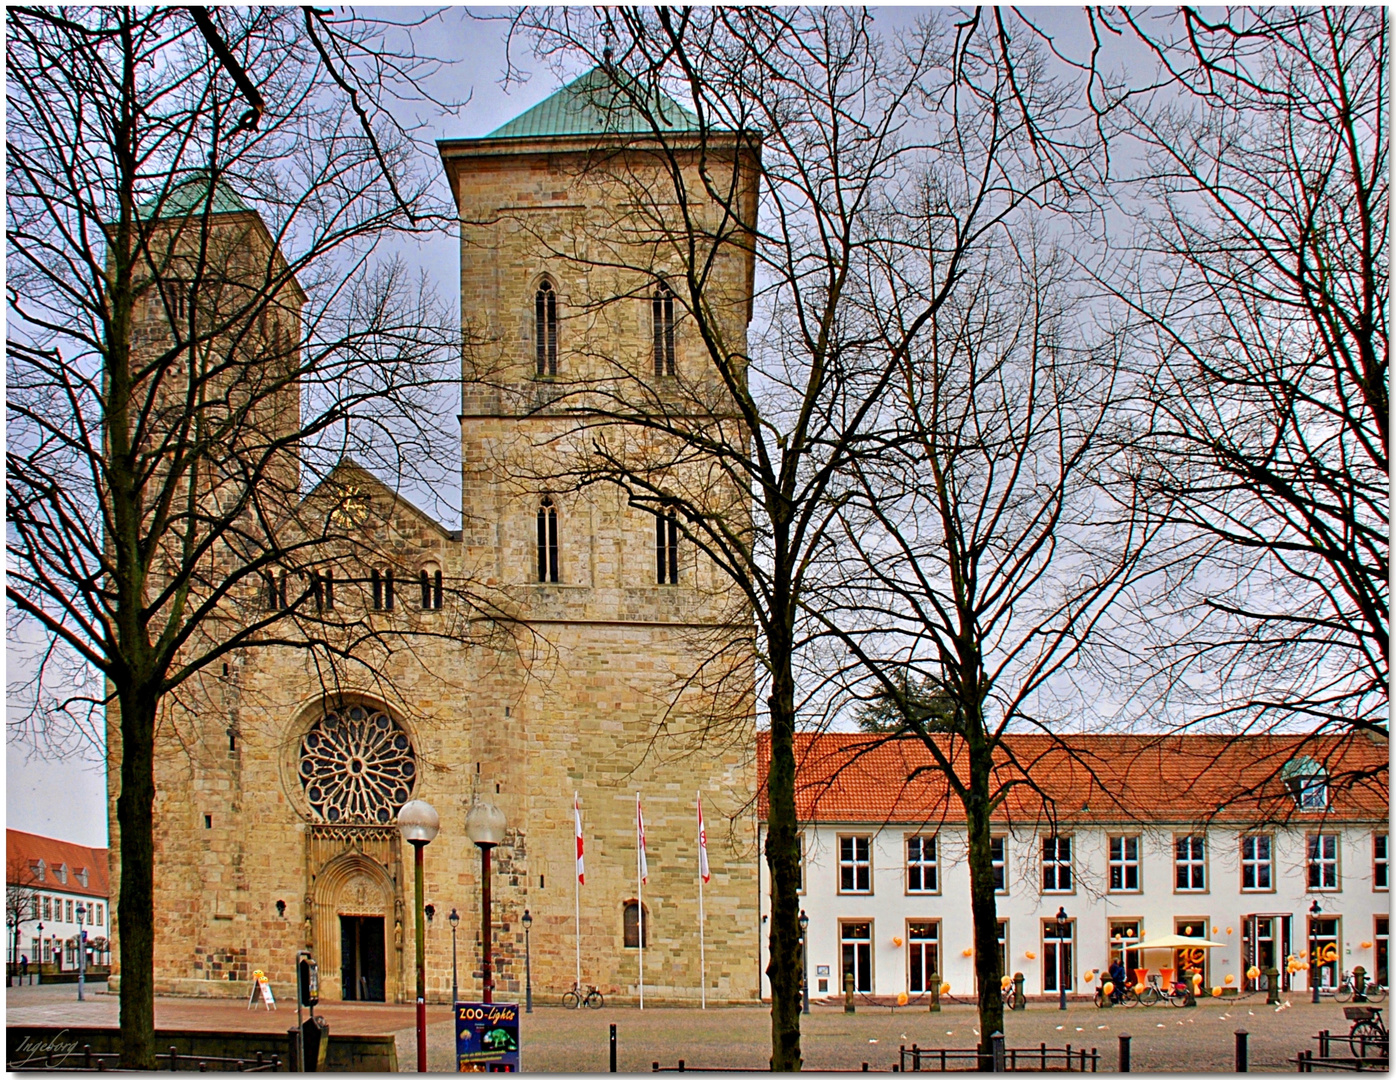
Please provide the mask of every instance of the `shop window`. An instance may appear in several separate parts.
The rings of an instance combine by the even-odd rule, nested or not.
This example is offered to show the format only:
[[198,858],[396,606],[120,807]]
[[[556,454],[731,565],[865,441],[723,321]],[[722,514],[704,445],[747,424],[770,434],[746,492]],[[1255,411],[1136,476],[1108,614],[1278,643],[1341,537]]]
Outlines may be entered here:
[[929,992],[941,971],[939,957],[939,921],[934,921],[908,922],[907,927],[907,939],[909,963],[908,976],[908,993]]
[[1075,988],[1074,965],[1074,943],[1075,923],[1073,919],[1062,926],[1054,919],[1043,919],[1042,984],[1045,993],[1059,993],[1064,975],[1066,989],[1069,993]]
[[852,973],[854,990],[863,993],[871,993],[873,984],[872,971],[871,922],[847,922],[840,924],[841,956],[842,962],[839,989],[845,987],[847,974]]

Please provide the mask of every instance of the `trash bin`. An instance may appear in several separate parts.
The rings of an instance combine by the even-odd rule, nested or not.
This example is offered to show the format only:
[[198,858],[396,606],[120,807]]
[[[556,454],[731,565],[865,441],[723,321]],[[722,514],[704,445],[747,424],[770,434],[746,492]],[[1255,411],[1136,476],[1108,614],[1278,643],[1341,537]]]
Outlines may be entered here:
[[306,1071],[325,1072],[329,1035],[329,1026],[324,1017],[312,1016],[305,1021],[302,1027],[305,1050],[305,1063]]
[[287,1065],[288,1071],[295,1071],[297,1064],[297,1036],[300,1035],[304,1045],[305,1071],[325,1071],[329,1034],[329,1027],[326,1020],[319,1016],[313,1016],[304,1021],[300,1030],[293,1028],[288,1030],[289,1058]]

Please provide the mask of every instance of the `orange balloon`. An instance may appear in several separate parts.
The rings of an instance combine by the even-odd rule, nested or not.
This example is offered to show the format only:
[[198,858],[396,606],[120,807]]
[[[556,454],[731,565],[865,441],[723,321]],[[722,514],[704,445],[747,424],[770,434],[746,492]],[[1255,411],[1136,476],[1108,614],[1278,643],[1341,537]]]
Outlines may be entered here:
[[1087,970],[1084,974],[1084,981],[1088,982],[1088,983],[1092,981],[1095,973],[1091,970]]
[[1233,984],[1235,978],[1233,974],[1227,974],[1224,978],[1224,983],[1229,986]]
[[909,999],[907,993],[904,991],[898,994],[897,999],[897,1004],[903,1006],[907,1004]]
[[1220,997],[1222,994],[1222,988],[1218,986],[1217,987],[1213,987],[1211,992],[1213,997]]
[[1258,978],[1260,974],[1260,970],[1257,966],[1253,965],[1246,970],[1246,977],[1249,979],[1254,980]]
[[1101,987],[1102,993],[1106,996],[1113,994],[1114,988],[1113,982],[1106,981]]
[[1006,989],[1012,984],[1012,978],[1008,975],[1001,976],[1001,987]]
[[940,989],[940,993],[943,995],[949,995],[952,985],[947,982],[942,982]]

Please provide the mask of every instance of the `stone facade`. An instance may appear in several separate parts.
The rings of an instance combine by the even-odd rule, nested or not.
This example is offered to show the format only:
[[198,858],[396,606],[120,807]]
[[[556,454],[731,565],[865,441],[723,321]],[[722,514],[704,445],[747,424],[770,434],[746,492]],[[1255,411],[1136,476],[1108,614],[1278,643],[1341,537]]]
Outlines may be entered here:
[[[347,558],[335,596],[396,642],[366,647],[368,663],[331,672],[297,649],[248,651],[179,696],[164,719],[157,765],[157,990],[166,993],[247,996],[251,970],[263,969],[283,996],[290,996],[296,950],[309,947],[319,960],[323,998],[358,993],[410,1001],[413,976],[412,856],[391,824],[328,819],[299,772],[308,735],[330,712],[361,708],[371,725],[379,713],[410,741],[413,773],[402,788],[439,809],[442,831],[425,852],[426,897],[436,914],[427,931],[427,996],[449,1001],[452,977],[451,909],[460,914],[457,944],[461,999],[479,994],[480,860],[463,827],[474,794],[492,799],[508,818],[507,840],[494,853],[493,894],[497,1000],[524,996],[524,909],[533,919],[529,942],[535,998],[555,1001],[573,983],[575,967],[573,793],[579,793],[587,848],[580,922],[582,978],[620,1001],[637,994],[637,951],[623,944],[623,909],[636,893],[635,792],[643,796],[647,837],[645,996],[649,1001],[697,1002],[700,995],[695,797],[702,792],[712,877],[705,889],[707,1000],[716,1003],[757,1001],[760,990],[756,807],[754,665],[749,651],[712,664],[715,645],[751,637],[750,618],[715,569],[689,549],[680,553],[678,585],[655,584],[655,522],[610,485],[578,485],[570,461],[576,422],[549,402],[577,377],[615,363],[644,365],[651,330],[645,282],[581,258],[569,245],[585,239],[596,256],[653,243],[624,229],[632,215],[622,193],[660,163],[631,160],[593,172],[590,148],[573,140],[483,140],[443,144],[443,155],[461,210],[463,323],[467,341],[461,412],[462,530],[450,532],[350,464],[334,480],[357,501],[365,549],[381,553],[374,567]],[[710,294],[736,341],[744,342],[752,283],[750,253],[720,252]],[[546,276],[560,296],[559,380],[534,379],[534,294]],[[377,970],[371,945],[348,967],[346,927],[361,919],[373,936],[382,918],[382,987],[343,986],[343,972]],[[559,580],[538,583],[536,518],[545,495],[558,513]],[[370,590],[392,570],[394,609],[375,611]],[[441,608],[421,601],[419,572],[445,582]],[[112,827],[113,896],[117,895],[120,838]],[[113,824],[119,766],[110,767]],[[109,717],[112,753],[121,744]]]

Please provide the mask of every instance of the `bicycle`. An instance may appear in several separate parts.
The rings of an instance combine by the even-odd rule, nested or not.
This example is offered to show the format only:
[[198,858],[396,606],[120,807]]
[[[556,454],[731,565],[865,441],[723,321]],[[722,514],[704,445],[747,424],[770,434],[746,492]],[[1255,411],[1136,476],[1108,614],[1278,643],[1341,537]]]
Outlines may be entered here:
[[1383,1058],[1389,1056],[1389,1033],[1381,1017],[1382,1009],[1371,1006],[1349,1006],[1344,1009],[1344,1016],[1353,1022],[1349,1034],[1349,1042],[1353,1056],[1365,1058],[1369,1056],[1376,1058]]
[[573,987],[563,994],[562,1003],[565,1008],[572,1009],[583,1007],[597,1009],[604,1008],[604,997],[596,986],[587,984],[583,995],[583,984],[574,983]]
[[[1344,972],[1340,984],[1332,990],[1333,997],[1339,1002],[1345,1003],[1352,1000],[1356,993],[1356,983],[1352,972]],[[1387,993],[1386,988],[1377,982],[1369,981],[1364,985],[1364,996],[1368,1002],[1379,1002],[1384,1001]]]

